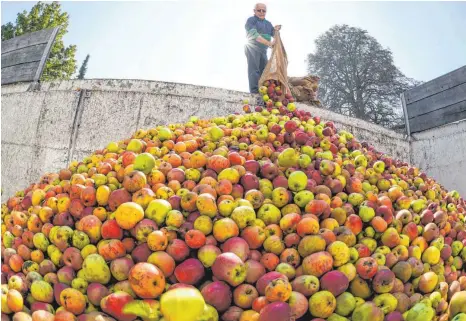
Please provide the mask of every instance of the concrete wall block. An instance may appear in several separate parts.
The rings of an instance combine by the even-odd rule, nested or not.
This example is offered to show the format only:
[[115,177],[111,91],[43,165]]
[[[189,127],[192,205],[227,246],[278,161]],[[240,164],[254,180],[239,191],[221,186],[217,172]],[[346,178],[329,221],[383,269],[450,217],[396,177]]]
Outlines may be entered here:
[[18,144],[32,145],[34,142],[34,138],[38,127],[41,111],[44,105],[44,99],[47,93],[37,93],[28,92],[24,93],[2,94],[1,127],[2,142],[8,142]]
[[31,165],[29,179],[29,183],[36,182],[45,174],[51,172],[57,172],[61,169],[67,167],[68,148],[58,149],[57,148],[39,147],[34,150],[33,158],[31,161]]
[[7,143],[2,141],[1,156],[2,163],[1,170],[2,192],[1,199],[3,203],[18,190],[26,188],[30,183],[30,177],[33,155],[34,157],[34,148],[31,146]]
[[178,122],[187,121],[189,117],[199,110],[199,99],[191,97],[184,97],[169,95],[168,96],[156,94],[148,94],[142,102],[138,127],[146,129],[158,126],[159,125],[167,125],[171,123]]
[[205,95],[202,97],[216,99],[227,101],[242,103],[240,102],[244,99],[250,98],[250,94],[234,91],[216,88],[210,87],[205,87]]
[[[72,157],[69,162],[70,163],[73,161],[82,161],[85,157],[90,156],[91,156],[94,150],[90,151],[86,150],[75,150]],[[65,167],[66,167],[70,164],[66,164]]]
[[242,113],[243,111],[242,106],[244,105],[233,102],[229,102],[228,100],[225,104],[225,109],[226,113],[223,114],[223,116],[236,113],[238,112]]
[[451,190],[458,190],[461,196],[465,197],[466,193],[466,159],[457,163],[448,166],[435,167],[427,169],[426,172],[438,182],[443,185],[446,189]]
[[[225,111],[227,104],[227,102],[223,100],[214,99],[200,99],[199,103],[200,105],[199,111],[195,114],[197,116],[204,119],[228,114]],[[239,107],[238,105],[238,109],[239,111]]]
[[418,165],[423,170],[444,185],[447,189],[457,189],[463,196],[466,195],[466,120],[461,121],[449,124],[436,128],[413,134],[411,145],[411,163]]
[[139,93],[125,92],[106,92],[92,91],[90,98],[84,98],[82,116],[78,128],[78,132],[76,142],[76,149],[85,150],[93,150],[102,148],[112,141],[122,139],[132,134],[136,129],[138,121],[138,116],[144,94]]
[[455,164],[464,160],[466,156],[466,120],[457,122],[419,133],[413,134],[412,147],[413,147],[412,158],[411,160],[423,168],[431,168],[451,164]]
[[[158,125],[166,124],[167,121],[169,121],[167,114],[169,109],[169,100],[164,97],[164,96],[156,94],[146,94],[142,100],[141,108],[139,112],[139,117],[138,128],[148,129],[154,127]],[[173,118],[173,115],[170,117]]]
[[40,117],[38,129],[36,136],[36,144],[45,147],[53,148],[68,149],[70,144],[70,138],[72,134],[74,117],[75,117],[79,99],[79,92],[73,91],[53,91],[48,93],[47,93],[44,99],[42,111]]

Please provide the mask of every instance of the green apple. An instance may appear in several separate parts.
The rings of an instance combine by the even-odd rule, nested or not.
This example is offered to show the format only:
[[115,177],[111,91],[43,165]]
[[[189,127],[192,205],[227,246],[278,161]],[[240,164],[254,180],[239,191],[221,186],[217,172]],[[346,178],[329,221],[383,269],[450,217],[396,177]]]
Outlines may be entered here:
[[214,141],[216,142],[223,138],[224,134],[223,130],[217,126],[214,126],[210,128],[208,134],[209,132],[209,137]]
[[343,316],[347,316],[351,314],[356,307],[356,302],[355,298],[352,294],[348,292],[344,292],[336,298],[337,302],[336,308],[335,312],[340,315]]
[[122,313],[135,315],[142,318],[144,320],[161,320],[162,316],[160,304],[157,300],[134,300],[125,304],[122,310]]
[[39,249],[44,252],[47,251],[47,248],[50,244],[49,240],[45,235],[45,234],[39,232],[39,233],[34,234],[33,239],[33,243],[35,247],[35,248]]
[[284,167],[293,167],[297,165],[298,163],[299,156],[296,151],[292,148],[287,148],[279,154],[278,158],[278,162],[279,166]]
[[107,146],[107,151],[111,153],[115,153],[118,152],[119,148],[119,146],[117,142],[110,142]]
[[281,214],[280,210],[274,205],[272,204],[263,204],[259,209],[257,213],[257,217],[263,221],[266,225],[273,224],[278,224],[281,218]]
[[[2,236],[2,242],[6,249],[7,248],[12,248],[15,237],[10,231],[5,231],[5,232]],[[36,244],[33,245],[37,248]],[[37,234],[34,235],[34,236],[35,237]],[[3,221],[3,216],[2,219]],[[48,243],[48,240],[47,241]]]
[[30,289],[31,294],[34,299],[41,302],[52,303],[54,300],[54,292],[52,287],[48,282],[41,280],[37,280],[32,282]]
[[305,169],[311,164],[312,160],[310,156],[306,154],[301,154],[299,157],[298,162],[299,166],[304,169]]
[[189,119],[190,122],[195,123],[197,122],[199,118],[196,116],[190,116]]
[[295,204],[302,208],[304,208],[308,203],[314,199],[314,194],[311,192],[307,190],[301,190],[303,191],[299,191],[294,197],[294,200]]
[[262,191],[264,189],[272,189],[273,191],[273,183],[268,179],[263,178],[259,180],[259,190]]
[[313,147],[306,145],[305,145],[301,147],[301,153],[305,154],[312,158],[315,156],[315,149],[314,151]]
[[388,293],[382,293],[384,294],[377,295],[373,300],[373,301],[376,305],[378,307],[386,314],[393,312],[396,308],[398,303],[398,300],[392,294]]
[[314,133],[319,137],[323,137],[323,127],[320,123],[318,126],[317,124],[314,128]]
[[217,310],[213,307],[211,305],[205,304],[204,311],[201,316],[200,316],[195,320],[198,321],[217,321],[219,320],[219,316]]
[[88,283],[85,279],[81,278],[78,277],[78,278],[73,279],[71,283],[72,288],[73,288],[79,291],[84,294],[86,294]]
[[203,314],[205,310],[205,302],[201,293],[196,288],[178,288],[165,292],[160,299],[161,311],[165,320],[168,321],[197,321]]
[[427,207],[426,201],[423,199],[418,199],[411,202],[411,207],[415,213],[419,213]]
[[167,200],[159,199],[155,199],[150,202],[145,211],[145,217],[155,221],[158,225],[162,225],[165,221],[166,215],[167,217],[168,212],[172,210],[172,206],[171,205]]
[[426,299],[416,304],[409,310],[405,319],[407,321],[420,321],[431,320],[435,317],[435,312],[433,308],[431,307],[431,303],[429,299]]
[[236,203],[233,201],[228,199],[224,199],[226,200],[223,200],[219,203],[218,208],[220,215],[224,216],[225,217],[229,217],[235,208],[236,207]]
[[307,176],[304,172],[300,171],[295,171],[293,172],[292,172],[288,179],[288,185],[289,189],[295,192],[297,192],[301,191],[305,189],[307,185]]
[[451,246],[452,250],[452,255],[455,256],[459,255],[464,246],[462,242],[457,240],[453,241]]
[[466,321],[466,313],[460,313],[456,315],[455,316],[453,319],[450,320],[455,321]]
[[62,260],[62,255],[63,255],[59,248],[52,244],[47,247],[47,253],[51,261],[57,266],[58,266],[61,264]]
[[378,173],[383,173],[385,169],[385,163],[382,161],[376,161],[373,166],[373,169]]
[[272,200],[273,204],[280,208],[288,204],[289,202],[289,192],[286,188],[282,187],[276,187],[272,192]]
[[82,268],[84,275],[84,279],[88,282],[95,282],[103,284],[107,284],[110,281],[111,275],[110,269],[102,256],[98,254],[90,254],[85,258],[83,263]]
[[309,310],[312,316],[319,318],[328,318],[334,311],[336,307],[336,299],[330,291],[321,291],[312,295],[309,301]]
[[237,224],[240,229],[244,229],[248,224],[256,219],[256,214],[253,208],[248,206],[239,206],[235,208],[231,214],[231,219]]
[[126,150],[129,151],[136,152],[134,153],[139,153],[141,152],[143,148],[143,144],[142,144],[141,140],[137,139],[131,139],[127,146]]
[[94,174],[92,177],[92,178],[94,181],[95,186],[98,187],[107,184],[108,180],[107,176],[106,176],[102,174]]
[[[367,223],[370,222],[375,215],[375,212],[373,208],[368,206],[360,206],[359,211],[359,215],[363,222]],[[351,193],[350,197],[352,195]]]
[[268,138],[268,134],[269,134],[268,130],[266,126],[261,126],[256,132],[257,137],[261,140],[266,140]]
[[363,167],[367,167],[367,158],[363,155],[358,155],[355,159],[355,166],[358,167],[362,166]]
[[434,265],[438,263],[440,259],[440,250],[436,247],[434,246],[430,246],[423,252],[422,257],[422,261],[431,265]]
[[167,127],[163,127],[158,130],[157,138],[161,141],[171,140],[169,139],[171,139],[173,135],[172,131],[168,128]]
[[144,153],[137,155],[134,162],[134,170],[138,170],[143,172],[146,175],[150,173],[155,166],[155,160],[154,156],[149,153]]
[[185,172],[185,176],[187,180],[191,180],[195,182],[198,182],[201,178],[201,173],[198,169],[192,168],[188,168]]
[[76,230],[75,230],[72,237],[72,245],[80,250],[82,250],[86,245],[90,244],[90,240],[88,235],[84,232]]
[[384,315],[383,311],[372,302],[364,302],[356,307],[352,315],[352,320],[365,321],[383,321],[384,319]]

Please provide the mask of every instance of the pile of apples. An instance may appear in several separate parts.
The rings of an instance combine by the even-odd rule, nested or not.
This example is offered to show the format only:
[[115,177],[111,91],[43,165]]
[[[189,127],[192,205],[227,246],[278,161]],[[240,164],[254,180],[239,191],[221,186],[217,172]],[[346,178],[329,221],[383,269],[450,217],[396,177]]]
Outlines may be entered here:
[[465,202],[455,190],[449,192],[417,168],[383,154],[367,143],[358,142],[352,134],[297,108],[291,96],[284,96],[278,83],[270,81],[261,90],[267,107],[244,106],[245,113],[204,120],[193,117],[186,123],[138,130],[131,138],[115,142],[57,173],[49,173],[2,205],[2,256],[1,295],[2,321],[107,321],[111,320],[178,321],[289,321],[293,320],[334,321],[466,321],[466,274],[463,269],[466,256]]
[[[267,80],[259,89],[259,94],[261,95],[264,102],[265,106],[270,112],[272,108],[276,108],[283,116],[288,111],[292,112],[296,110],[295,100],[291,93],[286,90],[286,88],[282,88],[282,85],[278,81],[272,80]],[[248,103],[248,101],[244,101],[245,105],[243,107],[243,112],[249,113],[252,111],[251,107]],[[262,107],[256,105],[255,111],[261,111]]]

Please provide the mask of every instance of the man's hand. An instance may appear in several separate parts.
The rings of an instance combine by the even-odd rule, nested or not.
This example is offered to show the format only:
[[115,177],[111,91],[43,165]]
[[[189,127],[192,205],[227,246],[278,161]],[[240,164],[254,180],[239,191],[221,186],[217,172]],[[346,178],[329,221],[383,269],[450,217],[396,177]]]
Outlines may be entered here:
[[279,31],[281,29],[281,25],[276,25],[274,28],[275,31]]
[[275,39],[272,39],[269,43],[269,47],[271,47],[272,48],[275,44]]

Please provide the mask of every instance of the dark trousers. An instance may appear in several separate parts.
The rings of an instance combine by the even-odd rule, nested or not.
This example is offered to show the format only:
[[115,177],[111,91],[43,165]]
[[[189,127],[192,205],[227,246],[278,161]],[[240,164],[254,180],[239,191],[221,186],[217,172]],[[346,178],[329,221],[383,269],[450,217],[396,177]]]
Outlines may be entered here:
[[266,50],[262,50],[247,45],[245,48],[245,53],[247,58],[248,68],[249,87],[250,93],[258,93],[258,83],[267,63],[267,54]]

